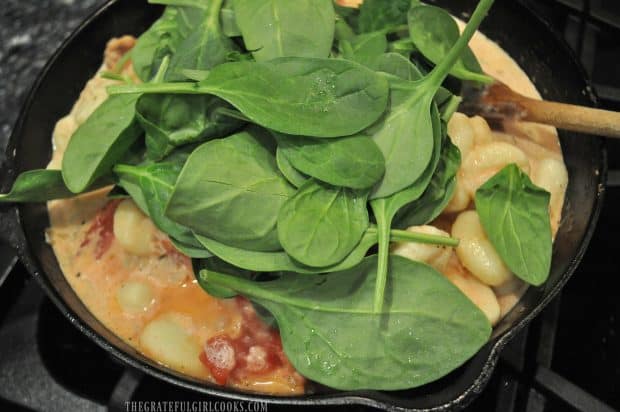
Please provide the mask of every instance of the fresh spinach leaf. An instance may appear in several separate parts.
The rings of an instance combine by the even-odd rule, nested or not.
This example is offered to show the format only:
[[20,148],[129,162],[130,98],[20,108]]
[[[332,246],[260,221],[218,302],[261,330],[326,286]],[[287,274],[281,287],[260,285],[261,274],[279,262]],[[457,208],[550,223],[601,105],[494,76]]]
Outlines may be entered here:
[[[417,387],[440,378],[461,365],[472,356],[487,342],[492,329],[485,315],[446,278],[429,266],[397,256],[390,258],[391,275],[386,287],[389,299],[380,314],[373,311],[373,289],[376,279],[377,257],[373,256],[366,259],[358,266],[346,271],[317,277],[305,277],[294,274],[283,274],[279,279],[268,282],[257,282],[208,270],[201,271],[199,277],[200,284],[219,286],[236,291],[266,309],[276,318],[287,357],[299,372],[310,379],[331,387],[344,390],[374,389],[383,390],[395,390]],[[359,339],[362,330],[365,338]]]
[[351,40],[356,37],[355,31],[348,21],[346,17],[337,11],[342,7],[336,6],[336,19],[334,39],[338,42],[344,40]]
[[450,139],[445,139],[438,166],[428,187],[421,198],[406,206],[396,215],[395,220],[397,226],[403,228],[414,226],[424,225],[436,219],[443,211],[451,200],[456,184],[456,175],[461,163],[461,155],[459,149],[452,143]]
[[204,81],[197,83],[178,83],[148,84],[110,87],[109,92],[113,94],[140,93],[211,94],[228,101],[252,121],[262,126],[278,132],[295,135],[330,138],[353,135],[365,129],[379,119],[386,110],[390,86],[384,77],[361,65],[347,60],[290,57],[276,59],[267,63],[237,62],[222,64],[213,69]]
[[[389,196],[408,186],[419,178],[430,163],[433,149],[433,137],[431,109],[435,95],[459,58],[482,21],[494,0],[481,0],[462,34],[437,66],[419,81],[391,80],[392,95],[390,111],[374,135],[374,139],[384,154],[386,162],[386,172],[384,178],[371,195],[371,200]],[[406,169],[408,173],[401,172]]]
[[180,241],[174,238],[170,237],[170,241],[177,250],[183,254],[193,259],[205,259],[213,257],[213,254],[207,250],[194,238],[192,244],[188,244]]
[[[443,60],[459,38],[459,29],[453,17],[445,10],[435,6],[421,4],[409,9],[408,18],[411,38],[417,50],[433,63],[437,64]],[[450,71],[450,74],[460,79],[488,83],[494,80],[484,74],[475,56],[469,47],[463,50],[462,54]]]
[[243,122],[219,114],[219,109],[231,106],[220,99],[204,95],[162,95],[145,95],[140,98],[137,104],[137,118],[146,133],[146,140],[147,154],[150,159],[159,160],[171,153],[176,147],[226,136],[241,128]]
[[378,232],[378,243],[379,247],[378,256],[377,283],[375,293],[375,310],[380,311],[384,301],[385,283],[387,280],[389,269],[388,265],[390,249],[390,232],[393,220],[400,209],[421,197],[428,186],[437,167],[439,161],[443,130],[436,105],[433,102],[431,116],[432,122],[431,126],[433,135],[433,152],[430,161],[422,175],[409,187],[388,197],[371,200],[370,204],[377,222]]
[[131,58],[134,70],[140,79],[145,82],[151,80],[157,69],[159,67],[164,56],[172,54],[175,45],[182,36],[178,29],[177,21],[179,9],[172,7],[167,7],[161,17],[145,32],[139,37],[137,42],[131,53]]
[[[28,171],[20,174],[15,181],[9,193],[5,194],[0,194],[0,203],[14,203],[45,202],[51,200],[69,198],[76,195],[66,187],[60,170],[53,170],[41,169]],[[103,187],[111,183],[111,181],[103,178],[88,189],[93,190]]]
[[[336,29],[338,32],[338,23],[339,21],[343,23],[347,26],[346,33],[354,35],[359,32],[359,9],[357,8],[341,6],[336,3],[334,6],[337,18]],[[335,37],[339,40],[346,37]]]
[[[403,189],[419,178],[430,162],[434,145],[431,116],[420,108],[411,99],[416,92],[406,87],[403,90],[402,85],[407,86],[423,79],[422,73],[407,59],[395,53],[387,53],[378,57],[373,63],[371,67],[377,71],[389,74],[397,78],[391,80],[390,108],[383,119],[369,130],[385,158],[386,170],[382,181],[375,189],[371,199],[386,197]],[[418,122],[428,122],[425,126]],[[426,105],[421,100],[419,104]],[[408,173],[401,173],[406,169]]]
[[278,149],[294,168],[305,174],[332,185],[356,189],[369,189],[382,178],[385,171],[385,161],[382,153],[372,139],[363,135],[358,135],[335,139],[324,139],[306,138],[275,133],[278,144]]
[[233,4],[233,0],[224,0],[224,2],[221,11],[221,24],[223,33],[228,37],[239,37],[242,35],[241,31],[238,26],[234,9]]
[[421,79],[423,76],[422,72],[407,58],[397,53],[389,52],[381,55],[374,59],[370,67],[376,71],[390,74],[404,80],[408,80],[413,81]]
[[337,264],[347,257],[360,241],[369,225],[369,218],[366,206],[367,192],[358,191],[329,185],[311,179],[299,189],[297,193],[282,206],[279,214],[277,227],[280,243],[288,255],[304,265],[315,267],[325,267]]
[[359,24],[359,32],[364,33],[389,29],[406,24],[407,14],[412,2],[411,0],[365,0],[360,7]]
[[278,171],[272,149],[273,142],[271,136],[257,128],[252,128],[224,139],[211,141],[202,145],[191,154],[178,179],[165,213],[171,220],[188,227],[195,232],[229,245],[256,251],[273,251],[281,249],[278,239],[276,227],[278,214],[283,204],[296,192]]
[[298,188],[305,184],[308,179],[308,176],[295,169],[288,159],[285,156],[283,152],[279,146],[276,153],[276,160],[279,170],[292,185]]
[[388,47],[389,51],[401,55],[409,60],[413,52],[417,51],[416,47],[410,39],[400,39],[389,43]]
[[[258,276],[256,273],[237,268],[216,257],[211,257],[193,261],[194,273],[198,274],[203,270],[213,271],[226,274],[245,279],[252,280],[256,280]],[[233,298],[238,295],[234,290],[208,283],[202,282],[197,283],[210,295],[219,299],[228,299]]]
[[115,173],[118,181],[117,183],[118,187],[122,188],[129,196],[143,213],[148,216],[149,215],[147,203],[146,199],[143,193],[139,183],[139,178],[131,174],[126,175],[121,173]]
[[156,4],[172,6],[183,6],[192,7],[200,9],[204,9],[211,0],[147,0],[151,4]]
[[[423,94],[414,91],[393,89],[391,99],[391,109],[377,131],[373,134],[373,139],[382,152],[385,160],[386,169],[383,179],[375,188],[370,199],[385,198],[407,187],[417,180],[427,168],[430,162],[434,148],[433,137],[432,119],[430,108],[433,98],[429,93]],[[408,173],[403,173],[404,169]]]
[[[132,182],[142,192],[135,204],[143,202],[146,209],[146,213],[151,219],[156,227],[180,243],[197,248],[201,246],[195,239],[191,230],[186,227],[175,222],[166,217],[164,212],[184,163],[167,161],[139,166],[117,165],[113,170],[119,177],[121,183],[126,182]],[[127,190],[130,194],[137,189],[129,187]]]
[[97,179],[111,172],[114,165],[122,160],[136,140],[142,135],[142,131],[135,117],[138,94],[109,96],[76,131],[70,140],[63,158],[62,167],[62,174],[66,185],[73,193],[80,193],[84,191]]
[[336,18],[332,0],[233,0],[234,9],[238,26],[242,34],[247,49],[252,50],[256,61],[267,61],[280,57],[308,57],[327,58],[330,53],[334,37],[335,25]]
[[476,209],[480,217],[481,222],[489,239],[507,266],[520,278],[530,284],[538,286],[544,283],[548,278],[551,264],[552,248],[552,240],[549,210],[550,194],[532,183],[528,176],[519,169],[517,165],[511,164],[498,173],[478,189],[475,198]]
[[[301,274],[312,274],[329,273],[348,269],[357,265],[363,260],[367,253],[378,241],[378,231],[376,227],[370,226],[358,244],[350,254],[342,261],[335,265],[321,268],[315,268],[304,265],[294,260],[285,251],[267,252],[260,252],[250,251],[229,246],[204,236],[196,235],[197,240],[214,255],[236,267],[251,271],[271,273],[280,272],[293,272]],[[395,242],[407,242],[431,244],[453,247],[458,246],[458,240],[452,238],[422,234],[396,230],[391,230],[390,239]]]
[[195,70],[185,69],[181,71],[181,72],[185,79],[193,81],[198,82],[202,81],[206,79],[210,73],[210,71],[206,70]]
[[167,81],[176,81],[185,79],[181,71],[185,69],[200,70],[209,70],[218,65],[227,62],[229,53],[238,49],[234,42],[221,31],[220,16],[223,0],[211,0],[204,3],[205,7],[201,14],[195,11],[201,18],[188,27],[191,28],[188,35],[182,39],[172,56],[168,73],[166,77]]
[[453,94],[447,90],[442,88],[435,97],[435,101],[437,102],[441,117],[443,122],[448,123],[454,114],[458,109],[463,99],[459,96]]
[[[370,67],[377,71],[386,73],[401,79],[414,81],[423,78],[427,73],[424,72],[414,64],[406,57],[398,53],[392,52],[388,52],[378,57],[371,63]],[[450,91],[444,87],[440,87],[434,96],[434,100],[438,107],[442,120],[447,123],[458,108],[461,101],[461,97],[455,95]]]
[[374,32],[370,33],[365,33],[354,37],[350,39],[342,40],[339,43],[340,52],[343,58],[355,61],[361,64],[369,65],[379,56],[386,52],[388,45],[386,35],[382,32]]
[[265,252],[252,251],[233,247],[209,238],[200,235],[196,235],[197,240],[214,255],[236,267],[251,271],[271,273],[273,272],[288,271],[303,274],[316,274],[344,270],[355,266],[363,259],[370,248],[376,244],[377,240],[377,235],[375,230],[374,233],[366,233],[362,239],[352,252],[341,262],[330,267],[319,268],[315,268],[308,266],[296,261],[283,251]]

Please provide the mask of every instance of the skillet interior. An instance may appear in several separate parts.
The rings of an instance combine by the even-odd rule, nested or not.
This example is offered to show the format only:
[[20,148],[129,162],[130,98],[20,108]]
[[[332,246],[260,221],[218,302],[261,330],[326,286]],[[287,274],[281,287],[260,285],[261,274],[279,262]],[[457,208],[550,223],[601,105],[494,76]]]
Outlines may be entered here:
[[[562,132],[561,138],[570,179],[564,211],[565,218],[555,243],[552,270],[549,281],[540,288],[531,288],[514,310],[498,325],[491,341],[471,360],[462,367],[439,381],[414,390],[391,392],[370,392],[344,393],[318,387],[315,394],[297,398],[276,398],[243,394],[207,385],[156,365],[120,340],[90,314],[67,283],[49,246],[45,243],[44,232],[49,224],[45,205],[25,205],[19,208],[19,221],[7,229],[7,218],[16,217],[13,212],[0,214],[0,231],[6,235],[12,230],[14,235],[12,241],[29,270],[72,323],[109,352],[131,365],[167,381],[196,391],[238,399],[258,400],[289,404],[365,404],[387,409],[446,410],[465,406],[484,388],[503,345],[539,312],[569,278],[583,254],[592,233],[602,200],[606,166],[604,149],[600,140]],[[109,38],[123,34],[141,34],[162,10],[156,6],[146,6],[146,0],[112,0],[100,10],[67,41],[44,70],[27,101],[10,141],[7,153],[13,161],[9,172],[2,175],[2,188],[6,189],[17,174],[26,170],[45,167],[51,155],[51,133],[56,122],[69,111],[87,80],[92,77],[100,65],[105,44]],[[547,25],[536,18],[524,7],[513,1],[497,1],[489,17],[482,26],[482,31],[508,51],[530,76],[545,98],[588,105],[594,102],[581,69],[566,46],[553,35]],[[456,15],[468,16],[476,2],[460,0],[437,1]],[[526,21],[527,27],[518,27]]]

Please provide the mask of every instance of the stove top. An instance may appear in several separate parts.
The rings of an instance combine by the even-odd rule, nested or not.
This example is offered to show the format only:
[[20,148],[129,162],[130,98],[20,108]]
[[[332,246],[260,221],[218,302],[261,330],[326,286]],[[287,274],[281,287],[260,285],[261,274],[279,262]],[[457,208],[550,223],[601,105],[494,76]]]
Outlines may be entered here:
[[[579,269],[563,290],[544,312],[506,348],[488,387],[467,410],[508,412],[611,411],[620,410],[620,307],[616,285],[617,268],[613,260],[618,248],[611,239],[620,231],[620,221],[614,213],[620,209],[620,141],[609,141],[610,184],[599,224],[589,249]],[[183,401],[210,402],[209,410],[235,406],[216,404],[218,400],[182,390],[125,367],[85,337],[66,320],[30,278],[25,269],[0,244],[0,411],[128,411],[127,401]],[[26,93],[38,72],[60,43],[103,0],[5,0],[0,11],[0,125],[0,164],[3,156],[3,149]],[[612,0],[526,0],[528,4],[560,31],[581,59],[592,79],[604,108],[620,111],[620,2]],[[269,405],[255,405],[255,410],[277,411],[291,409]],[[362,407],[339,408],[339,410],[366,411]]]

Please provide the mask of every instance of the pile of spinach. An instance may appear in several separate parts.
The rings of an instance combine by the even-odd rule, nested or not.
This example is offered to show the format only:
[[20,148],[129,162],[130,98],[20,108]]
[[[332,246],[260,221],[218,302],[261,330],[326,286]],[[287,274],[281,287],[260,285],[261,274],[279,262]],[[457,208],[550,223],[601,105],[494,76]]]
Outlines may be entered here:
[[[460,99],[443,86],[447,77],[480,82],[488,81],[467,44],[494,1],[481,0],[462,36],[447,11],[412,0],[366,0],[359,10],[336,7],[328,0],[151,0],[167,6],[161,18],[141,36],[129,57],[142,83],[110,87],[110,96],[75,132],[66,151],[61,171],[30,171],[19,177],[10,193],[0,196],[0,202],[37,202],[79,194],[112,181],[117,185],[113,195],[131,198],[180,251],[195,259],[200,284],[209,292],[227,298],[240,293],[271,312],[278,323],[287,355],[301,373],[316,381],[339,389],[400,389],[416,387],[441,377],[465,362],[486,342],[492,330],[485,316],[446,279],[429,266],[390,255],[390,241],[417,242],[455,247],[458,240],[398,230],[432,221],[443,211],[452,195],[461,154],[447,136],[447,123]],[[517,275],[534,284],[543,283],[549,270],[548,197],[516,169],[505,170],[480,189],[476,201],[484,227],[502,256]],[[251,274],[265,272],[277,280],[259,283]]]

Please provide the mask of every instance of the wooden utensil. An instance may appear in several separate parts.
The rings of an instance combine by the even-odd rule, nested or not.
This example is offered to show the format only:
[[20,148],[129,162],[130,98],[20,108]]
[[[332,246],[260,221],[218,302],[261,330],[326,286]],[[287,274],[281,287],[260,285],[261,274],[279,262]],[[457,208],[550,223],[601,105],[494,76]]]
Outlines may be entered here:
[[608,137],[620,138],[620,112],[616,112],[555,102],[535,100],[524,96],[514,91],[504,84],[496,80],[493,84],[485,86],[475,86],[467,83],[463,90],[463,101],[458,110],[471,116],[479,115],[490,120],[519,120],[544,124],[554,126],[560,129]]

